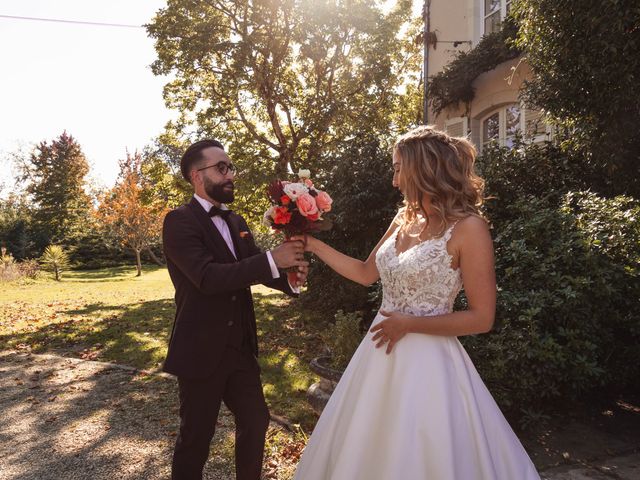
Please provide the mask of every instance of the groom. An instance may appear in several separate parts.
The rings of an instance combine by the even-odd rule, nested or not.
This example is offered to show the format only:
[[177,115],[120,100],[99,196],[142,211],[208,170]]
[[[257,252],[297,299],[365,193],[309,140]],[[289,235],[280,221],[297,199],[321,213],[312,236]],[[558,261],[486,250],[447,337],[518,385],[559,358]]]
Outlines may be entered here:
[[[169,273],[176,291],[175,298],[177,310],[163,370],[178,377],[181,424],[175,447],[172,465],[172,479],[201,479],[222,400],[234,415],[236,427],[236,477],[240,480],[260,480],[265,436],[270,417],[264,398],[260,379],[255,318],[250,286],[261,283],[294,296],[306,277],[308,263],[304,261],[302,242],[287,242],[263,254],[256,245],[245,220],[225,206],[234,200],[235,168],[219,142],[214,140],[202,140],[191,145],[181,158],[181,173],[194,188],[194,196],[188,204],[170,212],[164,220],[163,242]],[[279,269],[299,267],[298,282],[291,286]]]

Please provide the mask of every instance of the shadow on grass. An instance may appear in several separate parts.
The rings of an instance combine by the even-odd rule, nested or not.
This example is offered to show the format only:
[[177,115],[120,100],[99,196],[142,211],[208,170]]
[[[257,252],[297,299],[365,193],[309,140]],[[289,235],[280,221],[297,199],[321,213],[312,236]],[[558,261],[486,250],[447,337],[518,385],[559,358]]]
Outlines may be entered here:
[[266,294],[254,293],[254,298],[260,347],[260,362],[265,395],[273,413],[285,417],[294,423],[299,423],[307,432],[312,429],[317,417],[306,400],[306,390],[317,378],[309,369],[309,362],[323,351],[320,333],[326,325],[323,316],[313,311],[301,311],[296,300],[291,300],[282,294],[270,292]]
[[[136,268],[129,266],[118,266],[120,267],[105,268],[94,270],[72,270],[64,273],[61,281],[88,282],[109,282],[125,280],[129,280],[137,275]],[[155,265],[143,265],[143,274],[150,273],[166,268]]]
[[139,368],[150,369],[157,367],[164,357],[174,316],[174,303],[171,298],[123,305],[90,304],[80,309],[63,310],[58,313],[78,316],[91,314],[100,318],[82,318],[53,323],[29,330],[0,336],[0,350],[26,343],[34,352],[48,351],[63,354],[76,354],[87,349],[96,352],[96,359],[131,365]]

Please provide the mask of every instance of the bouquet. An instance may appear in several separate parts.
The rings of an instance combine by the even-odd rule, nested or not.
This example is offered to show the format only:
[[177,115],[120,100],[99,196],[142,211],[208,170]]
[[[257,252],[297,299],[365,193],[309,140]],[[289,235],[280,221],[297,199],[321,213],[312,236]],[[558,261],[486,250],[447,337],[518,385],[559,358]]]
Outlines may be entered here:
[[275,230],[282,231],[286,238],[310,232],[328,230],[333,226],[331,220],[323,215],[331,210],[332,200],[327,193],[316,188],[310,178],[310,170],[302,169],[298,171],[299,182],[293,182],[277,180],[271,183],[267,190],[268,196],[272,205],[264,214],[263,223]]

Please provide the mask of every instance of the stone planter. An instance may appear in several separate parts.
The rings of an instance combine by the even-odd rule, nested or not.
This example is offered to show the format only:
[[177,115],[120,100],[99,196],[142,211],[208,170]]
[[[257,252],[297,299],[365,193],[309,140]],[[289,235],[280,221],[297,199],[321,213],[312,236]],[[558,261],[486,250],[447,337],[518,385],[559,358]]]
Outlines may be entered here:
[[343,371],[335,369],[329,366],[331,362],[331,358],[327,356],[321,356],[313,359],[310,363],[310,367],[312,371],[321,377],[320,381],[310,386],[307,392],[307,399],[310,404],[316,413],[321,414],[331,395],[342,375]]

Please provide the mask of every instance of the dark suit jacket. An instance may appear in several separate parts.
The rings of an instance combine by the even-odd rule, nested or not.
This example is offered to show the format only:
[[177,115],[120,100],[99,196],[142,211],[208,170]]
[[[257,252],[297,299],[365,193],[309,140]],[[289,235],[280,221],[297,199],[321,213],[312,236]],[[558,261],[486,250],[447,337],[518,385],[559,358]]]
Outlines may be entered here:
[[192,198],[190,203],[168,213],[164,220],[163,231],[163,245],[170,276],[175,288],[176,314],[163,370],[169,373],[190,378],[203,378],[212,374],[222,358],[232,325],[248,319],[257,357],[257,343],[255,317],[250,289],[251,285],[261,283],[294,296],[284,273],[274,281],[267,256],[256,245],[245,220],[234,212],[229,216],[228,223],[237,256],[236,260],[211,219],[196,199]]

